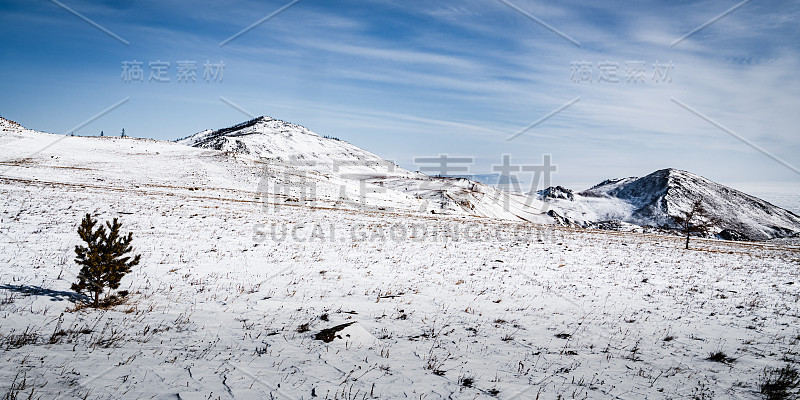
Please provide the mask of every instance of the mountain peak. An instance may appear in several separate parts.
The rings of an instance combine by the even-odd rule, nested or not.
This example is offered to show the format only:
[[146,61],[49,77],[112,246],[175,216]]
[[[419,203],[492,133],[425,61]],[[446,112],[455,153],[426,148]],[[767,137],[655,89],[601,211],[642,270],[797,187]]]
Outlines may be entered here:
[[660,176],[665,176],[669,177],[673,176],[694,177],[701,177],[697,175],[688,171],[683,170],[674,168],[665,168],[653,172],[649,175]]
[[282,162],[298,164],[311,169],[316,168],[317,172],[339,171],[344,166],[359,168],[367,175],[405,175],[409,172],[398,168],[395,172],[385,170],[395,168],[393,164],[388,162],[369,152],[337,138],[322,136],[304,127],[267,116],[261,116],[229,127],[215,130],[206,130],[177,141],[178,143],[194,147],[218,150],[258,158],[272,162]]
[[665,168],[654,171],[654,173],[673,173],[688,172],[686,171],[685,171],[669,167],[667,168]]
[[628,203],[632,208],[630,216],[624,221],[641,225],[668,227],[673,225],[675,217],[690,209],[694,201],[700,201],[706,210],[712,210],[720,224],[718,228],[734,231],[742,237],[759,240],[791,235],[800,229],[800,218],[790,212],[759,199],[687,171],[670,168],[655,171],[641,178],[627,178],[607,180],[579,194],[588,197],[600,197],[620,199]]
[[[230,140],[227,139],[251,135],[269,135],[273,134],[278,135],[289,133],[289,137],[293,133],[308,134],[318,136],[317,134],[312,132],[304,127],[290,123],[268,116],[260,116],[225,128],[217,129],[208,129],[175,141],[179,143],[195,147],[202,147],[223,150],[224,144]],[[243,152],[241,148],[237,152]]]

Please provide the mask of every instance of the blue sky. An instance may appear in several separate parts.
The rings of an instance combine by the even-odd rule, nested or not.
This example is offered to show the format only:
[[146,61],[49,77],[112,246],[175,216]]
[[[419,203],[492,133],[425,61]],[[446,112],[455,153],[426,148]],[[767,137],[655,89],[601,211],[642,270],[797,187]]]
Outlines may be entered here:
[[[413,157],[447,154],[476,157],[472,172],[486,173],[508,153],[516,163],[537,164],[548,153],[558,167],[554,183],[580,187],[612,177],[640,176],[664,167],[682,168],[721,182],[780,181],[796,185],[800,175],[677,104],[674,99],[795,167],[800,161],[800,1],[749,2],[677,44],[672,42],[740,3],[735,1],[616,2],[508,0],[511,4],[560,32],[561,36],[500,0],[404,1],[383,0],[337,1],[303,0],[220,47],[220,43],[287,4],[283,1],[59,1],[125,40],[127,45],[76,16],[51,0],[0,1],[0,21],[3,87],[0,114],[35,130],[63,133],[124,98],[130,100],[75,133],[86,135],[127,133],[132,136],[171,140],[210,128],[223,128],[250,118],[221,100],[221,96],[254,115],[267,115],[306,126],[321,134],[339,137],[414,170]],[[122,78],[123,61],[143,61],[144,82],[125,82]],[[150,81],[148,62],[169,62],[168,82]],[[178,61],[196,61],[196,82],[178,82]],[[224,63],[222,81],[204,81],[203,63]],[[508,137],[576,98],[580,100],[512,140]],[[625,75],[637,65],[630,61],[643,61],[645,69],[640,82],[627,82]],[[601,67],[616,72],[618,82],[600,81]],[[656,62],[668,73],[669,82],[654,80]],[[581,80],[575,63],[583,63],[592,81]]]

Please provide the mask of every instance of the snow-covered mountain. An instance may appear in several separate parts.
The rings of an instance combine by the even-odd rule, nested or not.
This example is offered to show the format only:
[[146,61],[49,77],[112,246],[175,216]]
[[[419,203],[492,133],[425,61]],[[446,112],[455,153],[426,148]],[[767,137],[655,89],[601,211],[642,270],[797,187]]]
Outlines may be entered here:
[[[554,208],[564,210],[563,216],[587,226],[603,221],[615,220],[640,226],[649,226],[661,228],[676,228],[674,218],[689,210],[695,201],[699,200],[709,216],[717,221],[714,233],[725,232],[724,236],[755,240],[762,240],[780,237],[792,236],[800,232],[800,216],[757,198],[691,173],[675,169],[661,169],[641,178],[633,177],[607,180],[576,195],[573,204],[550,193],[563,193],[559,190],[547,191],[548,197],[556,197]],[[587,215],[586,208],[595,211]]]
[[[725,232],[721,237],[760,240],[797,235],[800,230],[800,217],[767,202],[684,171],[665,169],[646,176],[607,180],[579,194],[563,187],[548,188],[532,195],[506,192],[501,187],[454,177],[434,177],[406,170],[348,142],[319,135],[301,126],[267,117],[260,117],[228,128],[203,131],[173,143],[131,138],[67,137],[29,130],[17,123],[0,118],[0,145],[4,146],[3,163],[15,167],[7,172],[19,177],[45,179],[84,185],[102,182],[124,188],[203,191],[205,196],[230,197],[270,204],[408,214],[442,214],[462,218],[479,218],[615,230],[674,229],[673,218],[687,209],[698,198],[719,222],[713,233]],[[40,163],[47,170],[24,169],[33,163]],[[131,174],[130,165],[137,165],[135,173]]]
[[[397,210],[436,214],[442,214],[552,223],[553,219],[544,213],[545,204],[537,199],[506,192],[490,185],[458,177],[431,177],[422,173],[409,171],[345,141],[319,135],[304,127],[269,117],[262,116],[227,128],[203,131],[176,142],[190,146],[216,150],[253,158],[266,165],[265,172],[281,188],[265,187],[261,191],[280,192],[285,189],[293,193],[287,197],[300,201],[339,207],[347,205],[384,211]],[[348,196],[339,196],[344,191]]]
[[[675,228],[674,218],[690,208],[695,199],[700,199],[705,207],[719,223],[714,233],[725,232],[725,237],[759,240],[790,236],[800,232],[800,217],[764,201],[690,173],[674,169],[663,169],[641,178],[633,177],[606,180],[588,190],[578,193],[560,186],[548,188],[530,196],[503,192],[490,175],[455,177],[432,177],[405,170],[347,142],[321,136],[303,127],[268,117],[261,117],[224,129],[203,131],[178,142],[186,145],[248,155],[279,163],[290,161],[291,168],[302,167],[311,171],[337,175],[347,181],[358,179],[383,191],[394,192],[393,198],[412,197],[425,203],[418,211],[426,212],[552,223],[568,226],[631,230],[644,226],[665,229]],[[343,165],[350,173],[342,175]]]
[[262,116],[227,128],[203,131],[177,141],[178,143],[194,147],[217,150],[256,157],[265,161],[273,161],[295,166],[299,168],[319,172],[346,174],[355,178],[376,178],[392,176],[419,177],[424,175],[409,172],[382,158],[338,138],[320,136],[304,127],[269,117]]

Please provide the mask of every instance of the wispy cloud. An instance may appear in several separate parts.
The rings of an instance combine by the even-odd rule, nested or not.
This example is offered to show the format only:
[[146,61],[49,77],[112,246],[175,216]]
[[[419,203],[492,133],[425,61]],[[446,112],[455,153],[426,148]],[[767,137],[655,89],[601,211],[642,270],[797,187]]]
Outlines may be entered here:
[[[0,111],[31,125],[58,131],[70,113],[90,113],[92,107],[69,101],[77,95],[83,98],[131,97],[124,110],[101,120],[136,134],[171,139],[202,129],[234,123],[244,115],[218,100],[223,96],[255,114],[270,114],[348,139],[379,154],[403,155],[410,160],[423,143],[438,150],[449,147],[473,152],[477,159],[493,159],[490,153],[523,152],[532,158],[546,151],[574,165],[561,171],[592,171],[610,178],[603,165],[670,166],[694,170],[710,177],[742,173],[740,159],[753,160],[749,180],[764,174],[780,174],[768,160],[760,162],[744,147],[670,103],[672,97],[684,100],[792,164],[800,164],[800,139],[796,134],[800,121],[800,83],[795,72],[799,70],[800,4],[751,2],[670,48],[671,42],[737,3],[728,1],[687,2],[602,3],[578,0],[555,3],[521,0],[511,2],[582,43],[580,49],[498,1],[464,0],[453,2],[346,0],[334,3],[303,1],[220,49],[218,44],[239,30],[284,5],[286,1],[200,1],[189,11],[170,3],[147,1],[122,9],[125,5],[74,0],[68,4],[90,17],[102,15],[102,25],[131,42],[130,49],[117,43],[50,3],[23,2],[0,13],[0,33],[17,39],[0,44],[11,61],[0,66],[0,73],[18,78],[7,83],[10,95],[0,99]],[[218,85],[124,85],[119,79],[119,62],[132,59],[172,61],[185,60],[225,59],[225,83]],[[656,83],[649,79],[643,85],[624,82],[625,61],[673,62],[672,82]],[[580,97],[581,102],[508,144],[504,139],[571,98]],[[619,62],[622,83],[597,83],[598,62]],[[572,61],[590,62],[595,76],[592,83],[573,83]]]

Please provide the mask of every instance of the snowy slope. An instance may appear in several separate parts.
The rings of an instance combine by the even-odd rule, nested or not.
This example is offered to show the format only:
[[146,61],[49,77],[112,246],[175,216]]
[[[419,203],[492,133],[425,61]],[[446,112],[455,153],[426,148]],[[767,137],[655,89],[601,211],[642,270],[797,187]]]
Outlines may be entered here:
[[[782,245],[693,239],[692,250],[682,250],[681,238],[543,226],[511,220],[411,211],[382,212],[348,207],[313,206],[282,198],[266,210],[256,201],[265,163],[261,159],[171,143],[140,139],[63,137],[4,125],[0,139],[0,396],[49,399],[509,399],[663,399],[698,398],[757,399],[765,369],[798,362],[800,249],[790,241]],[[104,221],[119,216],[143,261],[123,280],[120,289],[131,292],[128,303],[105,310],[79,309],[79,297],[69,289],[80,268],[73,261],[77,225],[87,211]],[[438,179],[433,189],[413,189],[419,196],[457,193],[490,210],[493,194],[484,186],[464,180]],[[412,195],[400,198],[397,191],[370,194],[368,201],[421,206],[425,202]],[[303,179],[337,184],[345,178],[308,173]],[[320,333],[345,324],[329,343],[316,338]],[[736,361],[716,362],[707,357],[719,350]],[[383,182],[400,188],[409,188],[408,182],[396,176]],[[285,178],[278,163],[268,164],[281,180]],[[589,200],[623,201],[612,197]]]
[[27,130],[17,122],[0,117],[0,130],[8,132],[14,132]]
[[[134,138],[63,136],[29,130],[6,120],[0,142],[4,151],[0,160],[0,167],[5,166],[9,177],[63,182],[83,186],[114,186],[128,190],[169,192],[256,202],[268,211],[278,205],[353,210],[384,213],[445,214],[465,218],[493,218],[549,224],[555,221],[545,213],[547,205],[533,198],[506,193],[493,187],[464,179],[436,178],[402,169],[346,142],[322,137],[297,126],[268,118],[260,118],[230,129],[204,131],[176,143]],[[41,168],[27,169],[27,164],[36,164]]]
[[[563,187],[548,188],[530,197],[504,192],[496,187],[459,177],[432,177],[407,171],[364,150],[340,140],[322,137],[301,126],[267,117],[260,117],[228,128],[203,131],[178,142],[183,144],[254,157],[284,172],[302,170],[305,177],[314,181],[293,183],[300,188],[314,187],[316,192],[326,192],[326,198],[332,198],[336,187],[351,187],[350,191],[382,193],[384,197],[379,208],[384,210],[396,208],[390,204],[394,199],[402,204],[401,209],[408,210],[414,198],[423,203],[416,208],[417,212],[463,215],[547,223],[578,227],[621,227],[620,222],[641,226],[674,228],[673,218],[689,207],[695,198],[702,198],[707,210],[713,210],[720,223],[716,230],[734,231],[744,238],[760,240],[793,235],[800,230],[800,217],[766,202],[687,172],[671,169],[660,170],[642,178],[633,177],[607,180],[586,191],[577,194]],[[320,176],[333,185],[326,190],[320,183]],[[369,207],[369,199],[362,199],[360,205]]]
[[179,140],[178,143],[194,147],[217,150],[252,156],[267,161],[278,161],[304,169],[320,172],[330,172],[356,179],[392,176],[422,177],[424,175],[407,171],[371,153],[339,139],[320,136],[304,127],[268,117],[263,116],[227,128],[215,130],[207,130]]
[[[769,203],[684,171],[670,169],[657,171],[645,177],[607,180],[584,192],[576,193],[560,187],[550,188],[531,196],[509,193],[492,186],[462,178],[439,178],[405,170],[347,142],[320,136],[300,126],[267,117],[261,117],[229,128],[204,131],[174,143],[130,138],[67,137],[28,130],[16,123],[0,118],[0,145],[4,145],[5,157],[0,163],[12,167],[10,174],[24,171],[24,164],[42,158],[50,173],[36,177],[43,180],[52,177],[79,184],[104,184],[139,189],[183,192],[197,190],[207,195],[259,202],[268,208],[276,204],[408,214],[444,214],[467,218],[489,218],[569,226],[637,230],[635,226],[621,225],[620,222],[642,226],[669,227],[673,217],[688,207],[694,198],[701,197],[707,210],[713,210],[720,221],[717,232],[726,229],[736,231],[746,238],[758,240],[795,235],[800,229],[800,217]],[[13,158],[15,148],[19,155],[32,148],[46,148],[53,143],[58,143],[51,152],[36,153],[33,157]],[[119,164],[118,159],[124,159],[129,165]],[[137,175],[130,175],[133,164]]]
[[[298,201],[316,201],[335,198],[337,189],[346,188],[351,192],[366,193],[347,200],[351,205],[358,200],[359,206],[385,211],[398,209],[426,214],[430,213],[553,223],[553,219],[546,214],[547,206],[536,198],[514,195],[485,184],[458,177],[430,177],[422,173],[407,171],[367,151],[341,140],[321,136],[304,127],[268,117],[261,117],[222,129],[204,131],[178,141],[178,143],[200,148],[211,149],[250,157],[265,165],[270,175],[279,185],[267,189],[273,193],[288,189]],[[342,202],[333,201],[332,206],[340,207]],[[378,203],[372,199],[386,200]],[[390,204],[392,199],[398,204]]]

